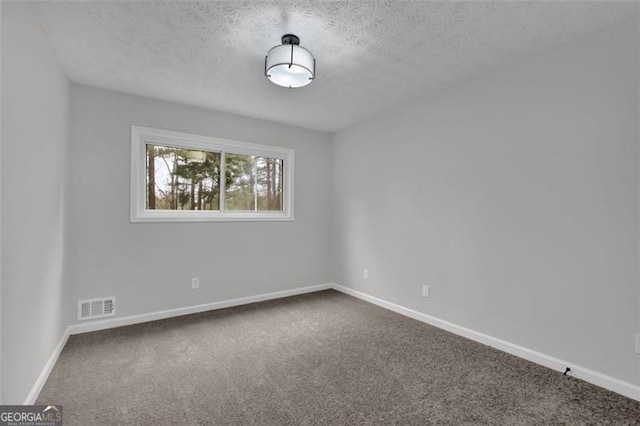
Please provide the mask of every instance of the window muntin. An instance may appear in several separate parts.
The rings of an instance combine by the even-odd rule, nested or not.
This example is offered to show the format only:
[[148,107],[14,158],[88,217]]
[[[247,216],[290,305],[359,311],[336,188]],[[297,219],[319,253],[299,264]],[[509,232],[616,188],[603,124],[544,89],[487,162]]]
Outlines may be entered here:
[[132,222],[167,221],[228,221],[293,220],[293,149],[254,144],[133,126],[131,146],[131,211],[130,218]]

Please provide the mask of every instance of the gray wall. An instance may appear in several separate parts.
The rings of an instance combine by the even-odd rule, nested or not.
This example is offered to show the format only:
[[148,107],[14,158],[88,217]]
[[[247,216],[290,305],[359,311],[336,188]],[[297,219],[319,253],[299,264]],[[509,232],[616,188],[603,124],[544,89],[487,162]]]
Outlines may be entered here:
[[[337,282],[387,300],[636,384],[640,383],[638,356],[634,352],[634,335],[638,331],[639,305],[638,256],[638,20],[632,19],[484,77],[466,83],[337,134],[334,139],[333,161],[334,277]],[[421,283],[432,286],[429,300],[420,295]],[[370,280],[362,280],[362,268],[369,268]]]
[[[331,145],[329,135],[221,113],[76,85],[71,86],[71,140],[69,202],[69,271],[74,290],[72,299],[108,296],[116,296],[118,317],[205,303],[324,283],[330,281],[329,260],[330,218],[328,177]],[[129,223],[130,125],[138,125],[263,144],[295,148],[295,222],[178,223]],[[200,277],[200,290],[191,290],[191,277]]]
[[[638,139],[640,145],[640,78],[638,78],[637,93],[637,102],[636,120],[638,128]],[[636,47],[637,63],[638,68],[640,71],[640,16],[636,21],[636,31],[637,43]],[[639,285],[638,298],[638,316],[636,342],[636,349],[638,349],[640,334],[640,287]],[[640,149],[639,147],[638,152],[637,170],[638,182],[638,204],[639,202],[638,211],[640,212]],[[638,253],[637,264],[640,277],[640,235],[639,236],[637,241],[638,247]],[[640,379],[640,360],[638,363],[638,376]],[[639,235],[640,234],[640,213],[639,214],[638,218],[639,222]]]
[[[2,235],[2,189],[0,183],[0,404],[3,404],[3,391],[2,393],[3,383],[2,366],[3,362],[2,349],[2,318],[3,314],[2,305]],[[0,102],[0,179],[2,176],[2,117],[2,102]],[[2,8],[3,10],[2,2],[0,2],[0,50],[1,46],[2,33],[1,31],[2,15]],[[2,55],[0,52],[0,77],[2,73]],[[2,83],[0,80],[0,97],[2,90]]]
[[22,403],[60,339],[67,324],[63,312],[69,309],[71,297],[64,276],[64,186],[67,167],[68,127],[68,82],[50,46],[30,5],[2,2],[2,155],[1,176],[2,188],[2,385],[3,403]]

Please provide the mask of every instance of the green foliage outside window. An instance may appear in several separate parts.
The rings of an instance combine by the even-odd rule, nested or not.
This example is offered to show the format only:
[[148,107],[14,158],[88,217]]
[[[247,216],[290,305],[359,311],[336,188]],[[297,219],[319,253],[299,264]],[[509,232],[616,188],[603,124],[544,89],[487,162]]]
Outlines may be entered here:
[[[161,146],[146,144],[146,210],[220,210],[221,166],[222,153]],[[232,211],[283,211],[283,163],[282,159],[227,153],[225,157],[224,173],[225,192],[224,196],[225,210]]]

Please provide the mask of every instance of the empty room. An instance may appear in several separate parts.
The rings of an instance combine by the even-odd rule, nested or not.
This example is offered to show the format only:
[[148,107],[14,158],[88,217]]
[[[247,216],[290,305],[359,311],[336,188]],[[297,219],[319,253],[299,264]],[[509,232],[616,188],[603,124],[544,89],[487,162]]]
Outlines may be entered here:
[[0,286],[0,425],[315,424],[640,424],[640,1],[508,1],[242,0],[196,1],[48,0],[44,1],[1,1]]

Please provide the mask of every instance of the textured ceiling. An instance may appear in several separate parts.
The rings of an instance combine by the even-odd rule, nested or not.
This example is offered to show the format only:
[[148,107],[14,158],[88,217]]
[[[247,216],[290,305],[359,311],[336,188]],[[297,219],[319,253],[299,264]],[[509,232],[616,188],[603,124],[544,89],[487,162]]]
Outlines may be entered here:
[[[413,1],[304,1],[229,0],[225,1],[51,1],[39,2],[36,9],[70,79],[78,83],[240,114],[323,131],[336,131],[407,103],[433,90],[446,87],[593,31],[638,13],[638,2],[596,1],[585,2]],[[263,76],[264,56],[268,49],[278,44],[283,33],[295,33],[317,59],[317,80],[305,88],[287,89],[275,86]]]

